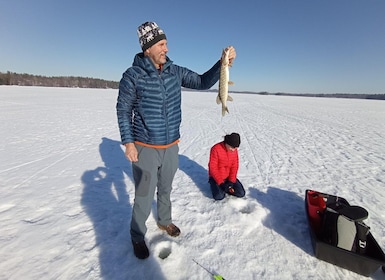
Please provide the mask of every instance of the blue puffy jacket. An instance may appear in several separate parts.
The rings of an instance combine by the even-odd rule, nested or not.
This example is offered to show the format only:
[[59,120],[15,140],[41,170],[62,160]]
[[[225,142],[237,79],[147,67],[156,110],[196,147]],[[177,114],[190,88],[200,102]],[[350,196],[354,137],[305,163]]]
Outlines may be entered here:
[[204,74],[200,75],[186,68],[174,64],[167,57],[167,61],[163,66],[161,72],[157,69],[149,58],[140,53],[134,57],[133,66],[127,69],[120,82],[119,91],[116,108],[122,144],[131,143],[137,141],[151,145],[166,145],[174,142],[179,139],[180,135],[181,111],[181,87],[202,90],[209,89],[218,81],[220,72],[220,60]]

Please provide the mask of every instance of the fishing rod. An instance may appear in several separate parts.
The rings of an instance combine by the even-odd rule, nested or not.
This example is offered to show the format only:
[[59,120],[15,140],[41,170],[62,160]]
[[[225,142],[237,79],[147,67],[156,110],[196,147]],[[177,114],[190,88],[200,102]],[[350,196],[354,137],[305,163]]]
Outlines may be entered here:
[[220,275],[215,274],[210,271],[205,267],[203,266],[194,259],[192,259],[195,263],[205,270],[210,274],[212,275],[215,280],[225,280],[225,278],[224,278]]

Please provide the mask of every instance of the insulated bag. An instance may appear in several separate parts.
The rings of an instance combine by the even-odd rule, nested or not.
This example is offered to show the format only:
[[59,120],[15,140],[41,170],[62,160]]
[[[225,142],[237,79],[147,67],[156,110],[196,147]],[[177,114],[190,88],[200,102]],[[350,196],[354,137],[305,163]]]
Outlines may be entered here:
[[370,228],[363,222],[368,216],[367,210],[359,206],[352,206],[348,204],[346,200],[337,198],[336,201],[328,202],[322,216],[322,225],[320,235],[321,239],[326,243],[343,249],[361,254],[365,254],[366,248],[367,236],[369,233]]

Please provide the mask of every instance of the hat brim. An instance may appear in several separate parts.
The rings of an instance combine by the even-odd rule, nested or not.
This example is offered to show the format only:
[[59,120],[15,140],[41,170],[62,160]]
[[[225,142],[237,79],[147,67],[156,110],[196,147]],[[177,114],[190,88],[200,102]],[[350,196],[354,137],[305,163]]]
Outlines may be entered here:
[[157,36],[152,40],[148,42],[142,46],[142,50],[143,52],[147,50],[147,49],[151,47],[155,44],[162,40],[166,39],[166,35],[164,34],[160,34]]

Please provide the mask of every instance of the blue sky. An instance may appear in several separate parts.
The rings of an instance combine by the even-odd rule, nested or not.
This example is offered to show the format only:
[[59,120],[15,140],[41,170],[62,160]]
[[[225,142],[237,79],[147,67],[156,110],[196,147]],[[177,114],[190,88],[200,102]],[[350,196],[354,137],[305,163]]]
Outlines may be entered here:
[[381,0],[234,0],[203,0],[190,1],[172,0],[156,1],[116,0],[102,1],[68,0],[64,1],[46,0],[0,0],[0,72],[8,71],[48,76],[84,76],[119,81],[123,72],[131,65],[135,54],[140,51],[136,29],[143,21],[155,21],[164,30],[168,38],[169,56],[174,63],[202,73],[210,68],[220,56],[222,48],[232,44],[237,49],[237,58],[230,72],[231,78],[235,83],[230,90],[303,93],[385,93],[385,1]]

